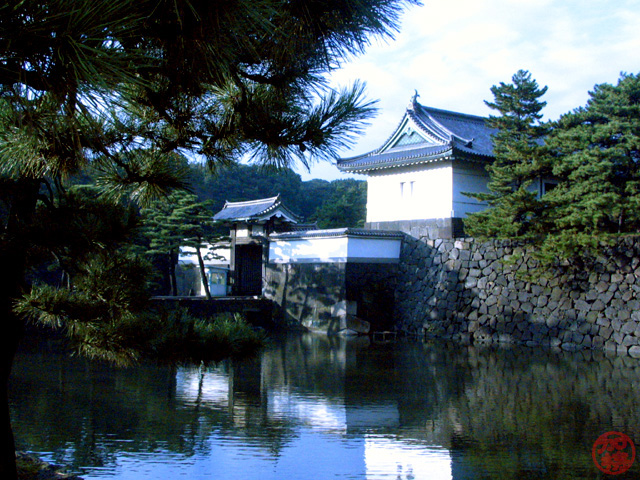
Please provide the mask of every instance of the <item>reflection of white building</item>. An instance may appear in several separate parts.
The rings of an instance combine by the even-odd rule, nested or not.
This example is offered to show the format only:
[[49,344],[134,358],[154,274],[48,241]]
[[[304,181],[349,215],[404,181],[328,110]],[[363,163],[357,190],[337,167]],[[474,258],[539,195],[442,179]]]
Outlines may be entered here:
[[304,425],[313,430],[342,434],[346,433],[346,411],[344,402],[337,402],[333,399],[316,396],[311,397],[297,394],[284,387],[277,389],[270,390],[267,395],[267,414],[271,419],[285,418],[295,418],[299,424]]
[[218,369],[212,369],[190,368],[182,367],[176,373],[176,397],[183,405],[194,406],[225,407],[228,405],[230,392],[229,385],[229,375]]
[[[253,471],[263,480],[278,480],[284,478],[308,479],[353,478],[363,480],[416,480],[421,479],[452,480],[455,463],[449,450],[444,447],[421,426],[401,425],[399,405],[394,395],[363,397],[354,394],[362,384],[349,386],[349,377],[355,375],[358,364],[354,350],[361,342],[342,339],[332,343],[325,337],[308,336],[298,350],[264,352],[260,362],[203,368],[179,368],[176,377],[176,399],[186,408],[221,411],[231,415],[235,430],[231,440],[228,432],[212,431],[208,439],[211,447],[206,457],[206,469],[215,464],[216,478],[246,478],[246,471]],[[282,437],[275,435],[273,440],[255,435],[261,431],[280,432]]]
[[[211,296],[225,296],[228,292],[228,275],[230,263],[230,248],[228,244],[226,245],[210,245],[200,250],[203,257],[204,265]],[[176,274],[178,278],[179,290],[177,294],[187,296],[205,296],[204,286],[201,281],[198,260],[194,247],[181,247]]]
[[335,397],[327,398],[320,394],[306,395],[287,387],[273,385],[266,394],[268,417],[273,420],[288,418],[302,430],[296,437],[280,454],[278,463],[286,472],[286,465],[300,460],[298,456],[310,454],[304,448],[314,448],[313,460],[318,464],[309,469],[315,478],[326,478],[322,473],[322,463],[328,461],[334,469],[343,464],[345,478],[348,471],[356,478],[370,479],[415,480],[421,479],[453,480],[450,450],[437,445],[426,445],[424,441],[383,433],[399,428],[400,418],[397,404],[393,402],[379,402],[354,405],[346,403],[344,398]]
[[371,434],[365,434],[365,455],[366,479],[393,478],[393,473],[397,474],[396,479],[409,480],[427,479],[432,480],[452,480],[452,465],[450,452],[446,449],[438,446],[429,446],[390,436]]

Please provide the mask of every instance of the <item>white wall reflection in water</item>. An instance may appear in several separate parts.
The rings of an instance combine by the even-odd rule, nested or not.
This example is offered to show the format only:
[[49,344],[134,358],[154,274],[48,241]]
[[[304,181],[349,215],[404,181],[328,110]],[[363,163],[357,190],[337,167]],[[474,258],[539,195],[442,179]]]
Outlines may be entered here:
[[367,479],[387,478],[395,473],[397,480],[415,480],[419,479],[440,480],[452,480],[451,456],[447,449],[437,446],[425,446],[401,439],[368,433],[365,437],[365,453],[366,475]]
[[209,369],[181,368],[176,373],[176,397],[185,405],[226,406],[229,402],[230,385],[229,384],[229,375],[223,372],[219,369],[213,370]]
[[284,389],[269,391],[267,395],[267,416],[272,419],[285,419],[290,422],[293,420],[295,424],[304,425],[311,429],[336,433],[345,433],[347,429],[346,416],[346,409],[343,402],[339,403],[334,399],[328,399],[321,396],[302,396]]

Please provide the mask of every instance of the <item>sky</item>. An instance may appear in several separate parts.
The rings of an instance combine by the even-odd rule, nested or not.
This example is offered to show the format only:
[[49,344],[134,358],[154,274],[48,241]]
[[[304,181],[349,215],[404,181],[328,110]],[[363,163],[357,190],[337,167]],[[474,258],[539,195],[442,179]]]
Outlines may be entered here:
[[[412,95],[418,90],[420,104],[443,109],[484,116],[494,113],[484,104],[484,100],[492,100],[491,87],[501,82],[510,83],[514,73],[520,69],[528,70],[541,87],[548,86],[547,94],[541,99],[548,103],[543,112],[545,119],[556,119],[563,114],[586,104],[589,92],[597,84],[607,83],[616,84],[622,72],[637,74],[640,70],[640,0],[422,0],[424,5],[410,8],[402,15],[400,29],[393,40],[374,39],[365,53],[351,60],[330,76],[331,84],[336,87],[351,85],[357,78],[367,83],[367,98],[378,100],[378,113],[354,146],[342,152],[340,157],[349,157],[375,150],[391,135],[399,123]],[[309,173],[301,167],[297,170],[305,181],[314,178],[331,180],[349,177],[327,162],[316,164]]]

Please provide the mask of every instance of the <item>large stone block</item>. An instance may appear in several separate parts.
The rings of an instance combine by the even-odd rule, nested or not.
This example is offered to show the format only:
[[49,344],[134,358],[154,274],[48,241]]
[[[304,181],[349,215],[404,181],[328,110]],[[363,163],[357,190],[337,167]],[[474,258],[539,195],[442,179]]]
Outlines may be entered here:
[[578,326],[578,332],[580,332],[582,334],[586,334],[590,332],[591,330],[591,324],[587,323],[583,323]]
[[610,327],[601,326],[599,330],[599,335],[603,337],[606,341],[610,338],[613,333],[613,329]]
[[622,326],[620,331],[624,334],[630,334],[634,332],[638,326],[638,323],[630,320],[630,321],[625,322]]
[[599,336],[596,336],[592,338],[592,348],[597,349],[602,349],[603,346],[605,341],[603,337]]
[[634,345],[634,346],[629,347],[628,352],[629,355],[634,358],[640,358],[640,346],[638,346]]
[[552,328],[556,327],[559,323],[559,321],[558,317],[554,315],[551,315],[546,318],[545,322],[547,326],[547,327]]
[[615,273],[611,275],[611,277],[610,281],[615,284],[621,283],[624,281],[625,277],[623,274],[619,273]]
[[575,305],[575,309],[580,311],[582,312],[586,312],[590,310],[591,306],[590,304],[583,300],[576,300]]

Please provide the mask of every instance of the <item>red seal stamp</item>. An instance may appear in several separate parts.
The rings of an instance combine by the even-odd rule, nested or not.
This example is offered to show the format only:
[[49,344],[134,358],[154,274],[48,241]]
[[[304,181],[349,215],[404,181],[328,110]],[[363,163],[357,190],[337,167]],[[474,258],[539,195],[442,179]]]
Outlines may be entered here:
[[596,440],[593,446],[592,453],[593,460],[597,468],[606,474],[613,475],[621,474],[627,471],[632,465],[635,459],[635,447],[631,439],[626,435],[619,432],[612,431],[603,434]]

